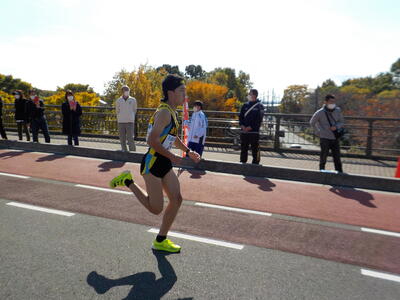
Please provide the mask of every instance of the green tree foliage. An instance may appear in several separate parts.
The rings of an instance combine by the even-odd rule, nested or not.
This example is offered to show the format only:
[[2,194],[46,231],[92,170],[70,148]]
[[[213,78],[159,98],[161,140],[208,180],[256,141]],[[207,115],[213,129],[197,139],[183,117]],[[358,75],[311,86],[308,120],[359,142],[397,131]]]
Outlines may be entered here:
[[205,78],[206,74],[206,73],[202,68],[200,65],[190,65],[185,67],[185,74],[187,78],[192,79],[201,80]]
[[169,74],[175,74],[183,77],[183,73],[179,70],[179,66],[172,66],[168,64],[163,64],[163,65],[155,69],[162,72],[162,70],[163,70]]
[[70,84],[66,84],[63,88],[59,87],[58,86],[57,91],[63,91],[70,90],[74,93],[84,92],[93,93],[94,93],[93,88],[88,85],[82,84],[68,83]]
[[0,90],[7,93],[11,94],[14,90],[21,90],[26,94],[28,93],[31,88],[32,90],[32,86],[30,83],[20,80],[22,79],[15,78],[14,79],[12,75],[6,75],[0,74]]
[[284,113],[300,113],[307,102],[308,101],[309,93],[306,85],[292,85],[290,86],[284,90],[284,94],[282,100],[281,99],[280,111]]

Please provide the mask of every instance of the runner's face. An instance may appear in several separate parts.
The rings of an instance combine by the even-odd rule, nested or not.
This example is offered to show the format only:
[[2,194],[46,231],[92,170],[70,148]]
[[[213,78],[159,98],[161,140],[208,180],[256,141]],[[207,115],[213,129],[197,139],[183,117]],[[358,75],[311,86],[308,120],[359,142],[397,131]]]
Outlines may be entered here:
[[184,102],[186,95],[186,86],[184,85],[182,85],[177,88],[176,88],[174,92],[175,96],[175,98],[177,105],[182,105]]

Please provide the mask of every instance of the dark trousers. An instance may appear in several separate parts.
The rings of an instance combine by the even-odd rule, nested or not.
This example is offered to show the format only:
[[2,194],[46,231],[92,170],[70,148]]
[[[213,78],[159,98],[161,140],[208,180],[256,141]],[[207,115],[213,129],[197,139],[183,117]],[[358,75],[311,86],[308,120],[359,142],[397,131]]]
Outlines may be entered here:
[[31,121],[31,125],[33,140],[33,142],[38,142],[38,138],[39,130],[42,130],[45,140],[46,143],[50,143],[50,135],[49,135],[47,122],[45,118],[40,118],[38,119],[34,119]]
[[199,140],[199,143],[189,142],[188,147],[191,150],[197,152],[201,157],[204,149],[203,138],[205,137],[201,137]]
[[68,145],[72,145],[72,140],[74,140],[74,145],[77,146],[79,145],[79,142],[78,135],[68,135],[67,139]]
[[26,135],[27,141],[30,141],[30,136],[29,131],[27,127],[27,123],[25,122],[17,122],[17,128],[19,140],[22,140],[23,138],[23,134],[22,136],[23,130]]
[[329,152],[330,149],[331,151],[334,162],[335,168],[336,171],[343,172],[341,160],[340,155],[340,149],[339,140],[337,139],[334,140],[321,138],[320,141],[321,150],[320,157],[320,170],[324,170],[327,159]]
[[251,147],[253,160],[252,161],[253,164],[259,164],[260,160],[259,141],[259,133],[257,132],[251,132],[247,133],[241,133],[241,151],[240,160],[242,163],[246,163],[248,158],[248,156],[249,144]]
[[7,136],[5,131],[3,125],[2,117],[0,115],[0,132],[1,136],[3,139],[7,139]]

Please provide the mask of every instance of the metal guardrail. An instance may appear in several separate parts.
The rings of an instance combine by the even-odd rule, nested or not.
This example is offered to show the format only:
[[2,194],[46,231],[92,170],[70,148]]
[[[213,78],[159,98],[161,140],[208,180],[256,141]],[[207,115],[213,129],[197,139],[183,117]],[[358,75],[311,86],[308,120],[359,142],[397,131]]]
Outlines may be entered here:
[[[345,123],[348,133],[340,144],[344,152],[357,154],[367,157],[377,155],[400,156],[400,118],[345,117]],[[309,123],[311,115],[270,113],[266,112],[264,117],[264,121],[261,130],[260,143],[262,148],[271,149],[278,152],[291,151],[295,152],[297,148],[319,151],[319,139],[314,135]],[[207,142],[212,145],[228,147],[239,147],[240,131],[238,117],[240,113],[234,112],[212,111],[205,111],[210,125],[207,130]],[[109,136],[116,137],[118,133],[117,121],[114,108],[110,107],[89,107],[83,106],[82,125],[82,132],[87,135],[96,136]],[[155,109],[151,108],[138,108],[135,129],[137,139],[145,139],[148,122]],[[60,132],[62,124],[62,114],[58,105],[47,105],[45,112],[50,132]],[[17,128],[14,119],[14,104],[4,104],[3,113],[3,122],[6,128]]]

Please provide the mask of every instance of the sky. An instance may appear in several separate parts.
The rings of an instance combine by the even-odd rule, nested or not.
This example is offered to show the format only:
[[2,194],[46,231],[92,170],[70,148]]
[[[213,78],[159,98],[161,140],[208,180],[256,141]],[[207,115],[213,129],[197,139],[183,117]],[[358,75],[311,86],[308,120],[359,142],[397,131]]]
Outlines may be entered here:
[[400,1],[396,0],[274,0],[250,0],[244,1],[226,0],[154,0],[150,1],[122,0],[105,1],[101,0],[0,0],[0,73],[14,76],[28,82],[41,89],[53,90],[68,83],[90,84],[99,94],[103,93],[105,84],[121,69],[132,70],[141,64],[147,64],[155,67],[165,64],[178,65],[182,71],[189,64],[201,65],[207,72],[217,67],[229,67],[249,73],[255,89],[266,93],[274,89],[276,94],[282,95],[285,87],[294,84],[306,84],[312,89],[330,77],[339,84],[345,79],[373,75],[389,70],[392,63],[400,57]]

